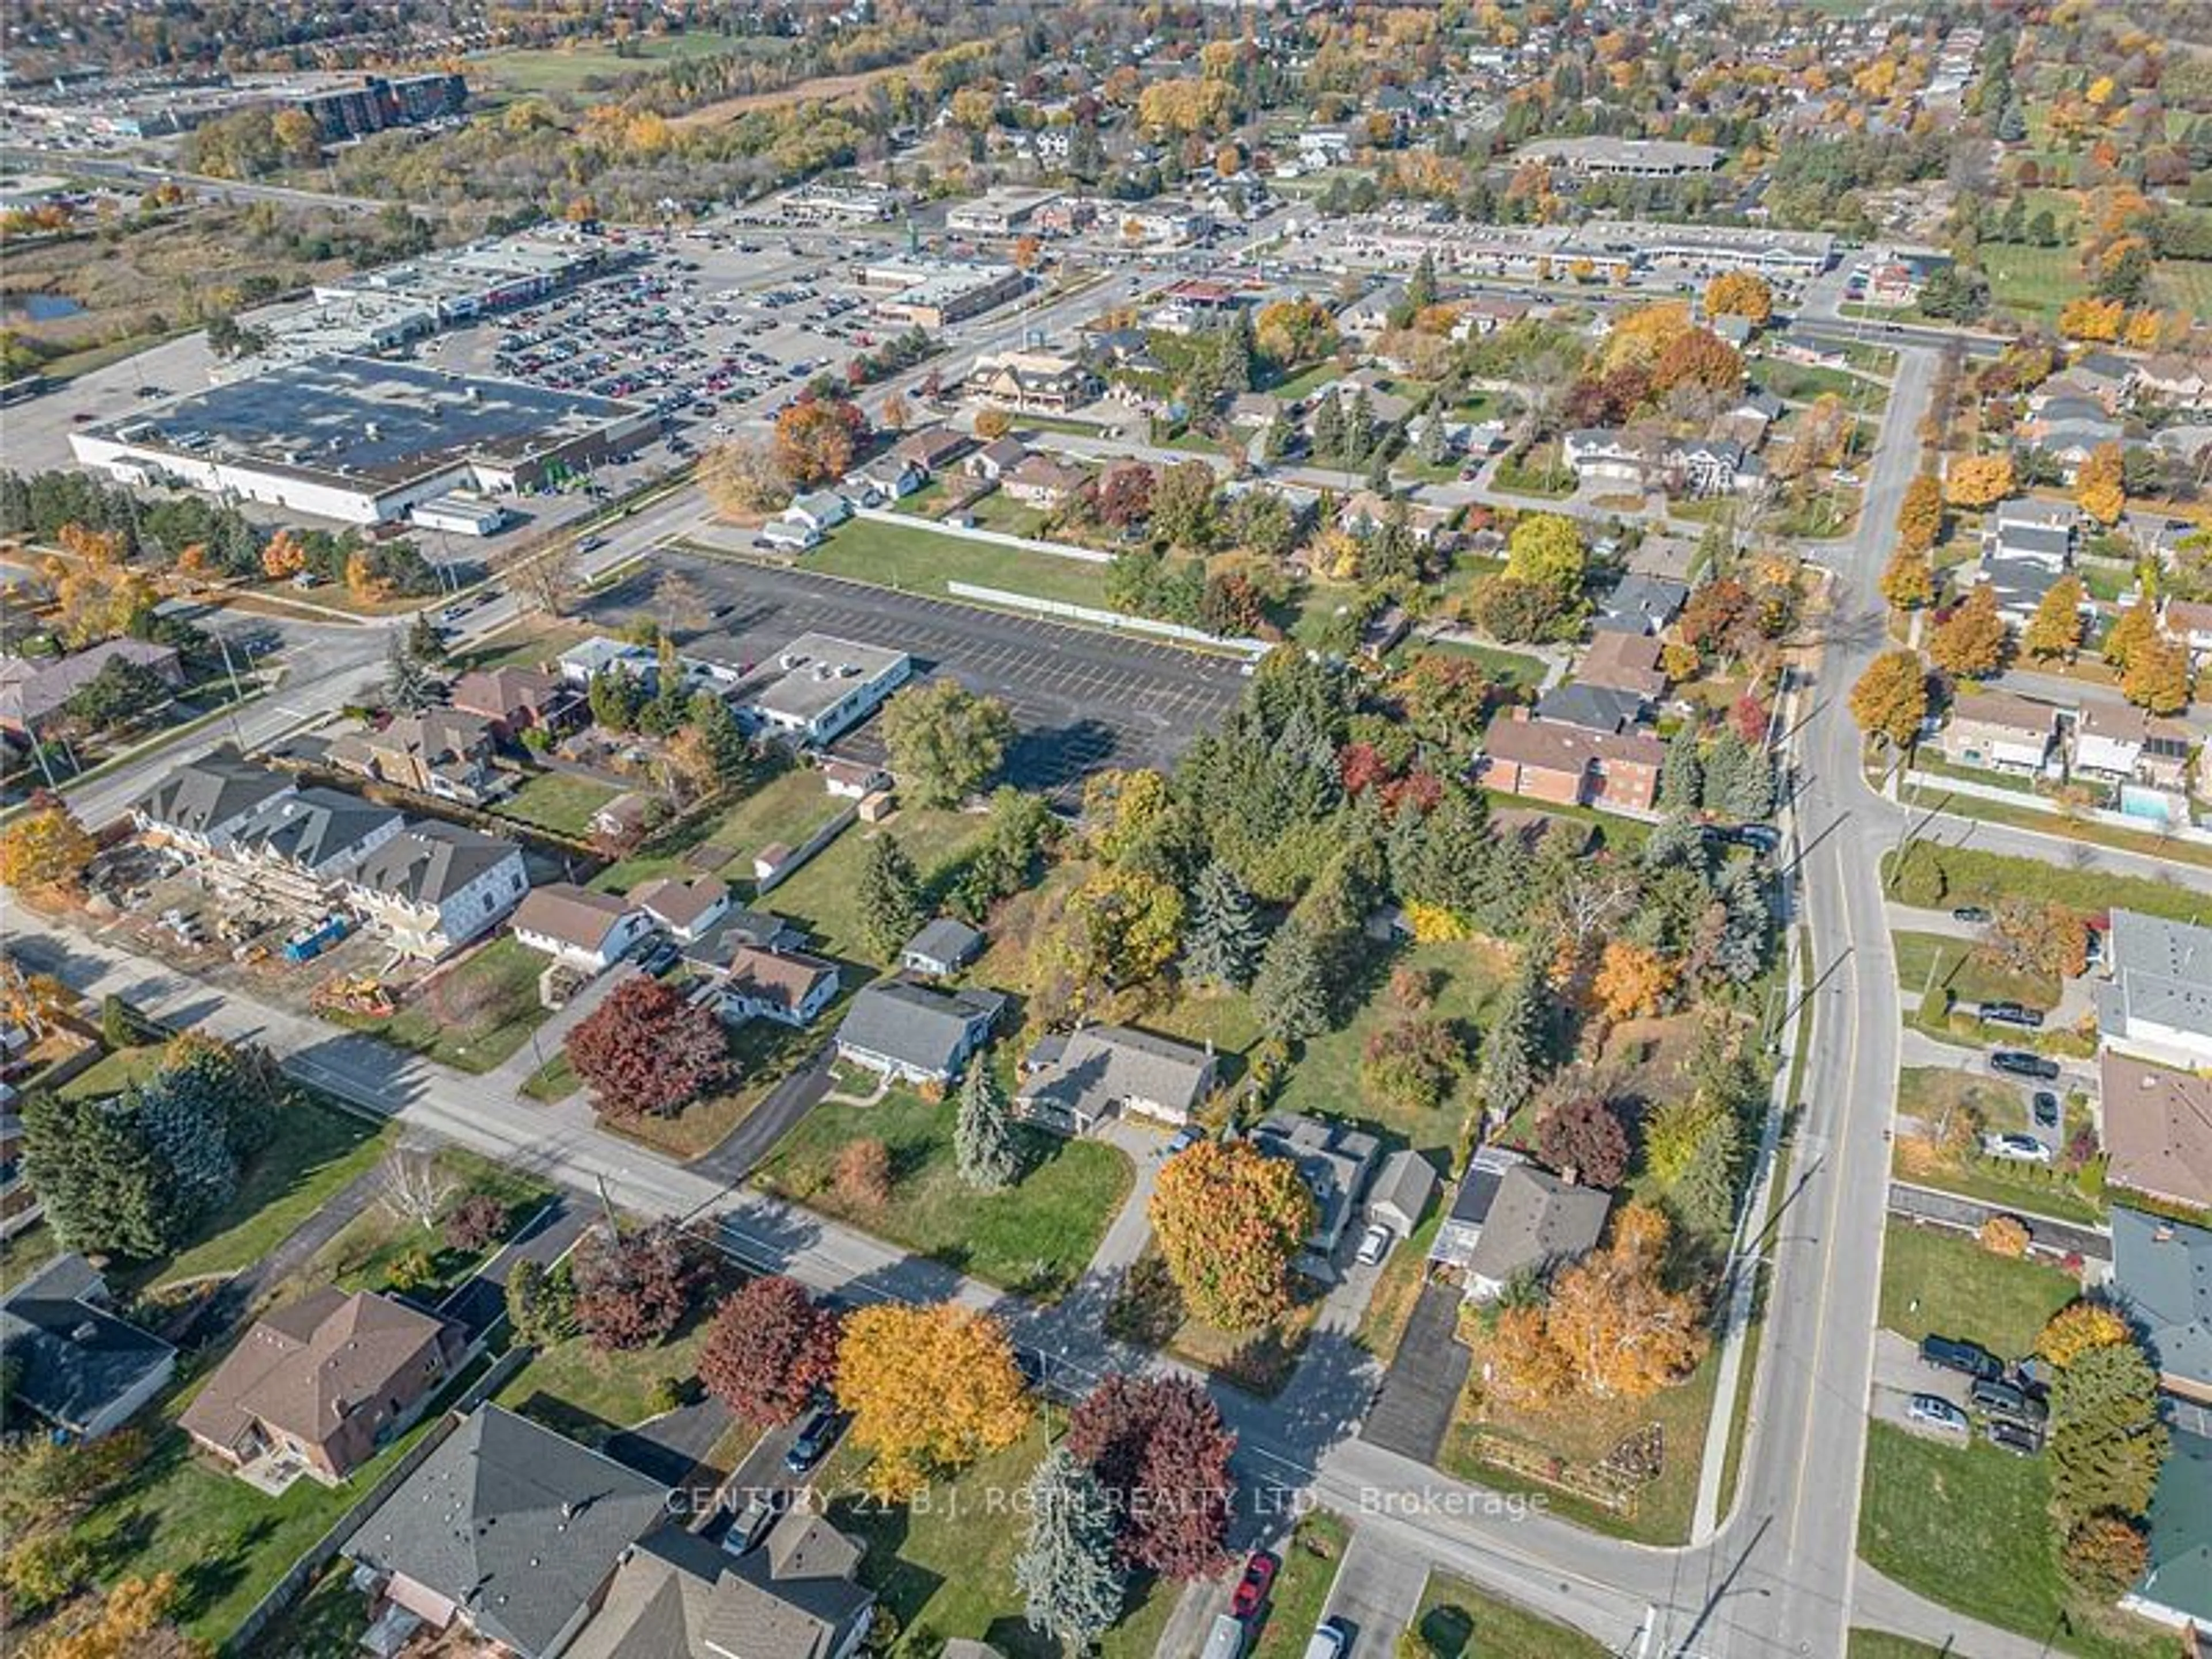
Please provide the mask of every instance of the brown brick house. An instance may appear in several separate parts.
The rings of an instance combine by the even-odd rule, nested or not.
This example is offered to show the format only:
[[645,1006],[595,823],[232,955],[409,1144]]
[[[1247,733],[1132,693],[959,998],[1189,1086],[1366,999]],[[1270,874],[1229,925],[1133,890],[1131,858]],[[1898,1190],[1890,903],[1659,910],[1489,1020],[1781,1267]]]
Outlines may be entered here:
[[1583,805],[1646,817],[1654,811],[1665,748],[1656,737],[1640,731],[1616,734],[1588,730],[1517,711],[1492,723],[1484,744],[1482,782],[1491,788],[1558,805]]
[[404,1427],[453,1370],[466,1346],[460,1328],[377,1294],[325,1288],[260,1319],[226,1358],[179,1419],[180,1425],[207,1450],[236,1468],[290,1457],[325,1485],[341,1481]]

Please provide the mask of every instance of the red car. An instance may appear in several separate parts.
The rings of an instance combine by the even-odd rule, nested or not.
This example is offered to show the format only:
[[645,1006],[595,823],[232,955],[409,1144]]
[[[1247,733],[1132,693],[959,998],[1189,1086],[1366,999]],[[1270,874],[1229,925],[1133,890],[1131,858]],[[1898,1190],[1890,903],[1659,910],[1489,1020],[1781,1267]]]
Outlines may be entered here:
[[1265,1601],[1279,1565],[1277,1558],[1266,1552],[1255,1552],[1249,1558],[1242,1577],[1232,1595],[1231,1611],[1236,1617],[1248,1620],[1255,1616]]

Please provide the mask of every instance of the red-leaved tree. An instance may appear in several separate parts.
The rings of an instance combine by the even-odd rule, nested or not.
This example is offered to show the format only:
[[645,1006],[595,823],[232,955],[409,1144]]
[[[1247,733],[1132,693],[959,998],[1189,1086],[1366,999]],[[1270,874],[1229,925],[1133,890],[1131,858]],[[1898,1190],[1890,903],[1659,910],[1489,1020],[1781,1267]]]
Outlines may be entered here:
[[616,1236],[598,1226],[579,1240],[571,1260],[577,1324],[593,1346],[605,1351],[635,1349],[659,1341],[677,1328],[687,1309],[702,1267],[688,1239],[665,1221],[625,1235]]
[[723,1302],[698,1356],[698,1374],[705,1388],[747,1422],[764,1427],[791,1422],[805,1409],[814,1391],[834,1382],[841,1321],[833,1310],[816,1304],[802,1285],[787,1276],[776,1275],[754,1280]]
[[1547,1162],[1559,1169],[1574,1169],[1583,1184],[1605,1188],[1615,1187],[1626,1175],[1630,1156],[1629,1139],[1620,1117],[1603,1099],[1583,1094],[1560,1101],[1541,1114],[1536,1127],[1537,1148]]
[[564,1048],[571,1066],[592,1091],[596,1109],[609,1116],[622,1118],[675,1111],[726,1077],[729,1068],[728,1040],[719,1018],[706,1006],[690,1003],[666,983],[641,975],[626,981],[568,1033]]
[[1212,1399],[1188,1378],[1113,1374],[1103,1381],[1072,1413],[1066,1444],[1072,1453],[1090,1466],[1115,1503],[1119,1517],[1118,1546],[1126,1562],[1177,1579],[1192,1580],[1211,1576],[1223,1563],[1234,1482],[1229,1468],[1236,1441]]

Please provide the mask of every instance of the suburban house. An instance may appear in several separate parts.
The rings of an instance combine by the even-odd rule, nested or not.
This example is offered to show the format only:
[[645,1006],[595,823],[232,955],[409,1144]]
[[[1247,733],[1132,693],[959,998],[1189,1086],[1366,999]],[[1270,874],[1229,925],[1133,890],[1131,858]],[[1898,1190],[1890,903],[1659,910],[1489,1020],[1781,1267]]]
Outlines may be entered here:
[[1486,734],[1481,758],[1483,781],[1490,787],[1559,805],[1583,805],[1634,815],[1650,816],[1656,800],[1665,745],[1644,731],[1610,734],[1529,716],[1527,710],[1516,709],[1509,717],[1493,721]]
[[1612,736],[1636,730],[1642,726],[1646,711],[1645,700],[1639,693],[1571,679],[1555,686],[1539,698],[1534,708],[1536,718]]
[[2118,1603],[2123,1610],[2194,1634],[2212,1626],[2212,1437],[2178,1425],[2171,1426],[2169,1449],[2148,1510],[2148,1559],[2145,1574]]
[[1084,405],[1096,397],[1099,385],[1079,357],[1032,348],[980,356],[963,384],[967,396],[988,405],[1020,411],[1064,413]]
[[2192,670],[2200,670],[2212,655],[2212,602],[2168,599],[2164,605],[2162,622],[2166,632],[2185,646],[2190,653]]
[[804,553],[820,544],[822,538],[821,532],[812,524],[785,518],[768,520],[761,526],[755,541],[782,552]]
[[1438,1180],[1432,1164],[1419,1152],[1407,1147],[1387,1156],[1377,1170],[1370,1188],[1365,1208],[1369,1221],[1388,1226],[1401,1238],[1408,1237],[1419,1227],[1434,1196]]
[[1489,1301],[1501,1294],[1517,1275],[1548,1273],[1553,1267],[1574,1261],[1595,1248],[1601,1236],[1611,1199],[1605,1190],[1575,1185],[1523,1161],[1502,1171],[1464,1267],[1463,1294],[1469,1301]]
[[383,728],[343,735],[331,744],[327,755],[331,764],[356,775],[440,799],[478,805],[492,794],[498,776],[490,765],[497,738],[494,722],[486,717],[447,708],[394,717]]
[[1252,1128],[1249,1139],[1258,1150],[1294,1162],[1315,1200],[1316,1220],[1297,1261],[1298,1270],[1324,1282],[1334,1282],[1336,1274],[1333,1259],[1359,1205],[1360,1197],[1381,1154],[1381,1143],[1374,1135],[1338,1121],[1297,1113],[1275,1112]]
[[1088,475],[1081,469],[1060,463],[1042,454],[1029,454],[999,478],[1000,488],[1009,496],[1032,507],[1055,507],[1068,500],[1087,482]]
[[900,963],[906,971],[932,978],[946,978],[954,975],[981,953],[987,941],[983,933],[952,918],[939,916],[926,923],[902,948]]
[[182,686],[184,675],[179,652],[174,647],[127,637],[102,641],[64,656],[38,659],[13,656],[0,657],[0,732],[20,740],[29,740],[35,730],[113,663],[127,664],[150,672],[172,688]]
[[1763,482],[1766,475],[1763,463],[1747,453],[1743,445],[1732,440],[1706,440],[1680,446],[1670,451],[1668,459],[1670,470],[1680,477],[1692,495],[1709,496],[1746,492]]
[[837,1056],[899,1083],[944,1085],[956,1079],[969,1057],[987,1041],[1006,1000],[1000,994],[981,990],[942,991],[901,979],[872,983],[855,995],[836,1036]]
[[405,822],[398,811],[337,789],[311,787],[276,798],[234,831],[225,859],[207,866],[211,881],[310,903],[320,902],[325,884],[343,880],[375,851],[401,832]]
[[597,974],[623,957],[654,930],[653,917],[628,899],[587,890],[565,881],[536,886],[525,896],[510,921],[517,940],[526,947],[586,972]]
[[364,919],[382,928],[398,949],[409,955],[435,959],[485,933],[520,902],[529,886],[521,851],[517,844],[441,821],[415,822],[376,848],[348,878],[343,889],[346,902]]
[[2177,793],[2185,791],[2193,735],[2187,725],[2149,714],[2145,709],[2106,699],[2085,700],[2073,725],[2073,769],[2123,786],[2138,784]]
[[2177,409],[2200,410],[2212,405],[2212,371],[2204,364],[2179,353],[2160,353],[2134,362],[2124,393],[2130,400],[2151,402]]
[[755,1018],[767,1018],[793,1028],[805,1028],[834,1000],[841,988],[841,969],[835,963],[799,951],[783,952],[740,944],[731,950],[728,964],[708,994],[719,1000],[719,1013],[728,1023],[739,1024]]
[[301,1471],[326,1484],[340,1482],[408,1425],[456,1368],[467,1342],[462,1328],[382,1295],[326,1287],[262,1317],[224,1359],[179,1419],[180,1427],[212,1454],[252,1476],[258,1468],[272,1484]]
[[902,500],[922,489],[929,481],[927,472],[917,464],[894,453],[877,458],[846,475],[842,484],[860,504],[872,506],[880,501]]
[[551,1659],[569,1651],[598,1609],[617,1569],[640,1540],[659,1527],[667,1514],[668,1490],[597,1452],[495,1405],[483,1405],[460,1423],[365,1521],[344,1546],[343,1553],[379,1583],[382,1596],[439,1632],[459,1626],[523,1659]]
[[750,948],[785,952],[802,951],[809,942],[806,933],[774,914],[733,904],[713,921],[699,930],[692,939],[681,940],[684,960],[703,972],[718,974],[730,967],[738,949]]
[[749,682],[735,702],[737,717],[749,730],[769,734],[804,747],[829,743],[874,711],[912,674],[913,662],[908,653],[809,633],[792,641]]
[[1668,482],[1671,475],[1664,455],[1654,447],[1632,438],[1618,428],[1577,428],[1566,433],[1561,442],[1561,459],[1580,483],[1614,484],[1638,489]]
[[2202,1074],[2152,1064],[2107,1047],[2100,1056],[2100,1069],[2109,1184],[2159,1201],[2203,1209],[2212,1207],[2212,1080]]
[[1028,458],[1030,453],[1020,441],[1010,436],[1003,436],[988,443],[965,458],[963,468],[969,477],[985,483],[996,483]]
[[78,1442],[94,1441],[116,1430],[170,1383],[177,1358],[174,1347],[112,1314],[105,1279],[82,1255],[66,1252],[42,1264],[0,1299],[0,1342],[13,1371],[7,1400],[11,1411],[28,1411],[55,1432]]
[[1584,686],[1610,690],[1632,695],[1646,703],[1655,702],[1665,695],[1669,682],[1661,665],[1664,648],[1658,638],[1641,632],[1601,629],[1595,633],[1575,670],[1575,679]]
[[2104,1046],[2138,1058],[2189,1069],[2212,1068],[2212,927],[2180,923],[2124,909],[2112,910],[2104,951],[2106,982],[2097,988],[2096,1010]]
[[619,671],[628,672],[649,692],[658,688],[659,657],[655,650],[629,641],[596,635],[562,652],[556,660],[561,677],[569,684],[585,690],[601,675]]
[[1215,1056],[1208,1050],[1125,1026],[1106,1025],[1043,1037],[1024,1059],[1014,1105],[1019,1116],[1063,1133],[1085,1133],[1116,1111],[1181,1127],[1211,1092],[1215,1080]]
[[732,901],[728,884],[718,877],[702,872],[687,878],[672,876],[655,877],[636,885],[626,896],[628,902],[641,909],[679,944],[688,945],[700,939],[729,912]]
[[466,672],[453,684],[447,701],[454,710],[487,719],[501,741],[513,740],[530,728],[556,732],[575,723],[585,710],[573,684],[550,671],[520,665],[510,665]]
[[1990,555],[2038,562],[2055,572],[2065,569],[2071,562],[2079,514],[2073,504],[2016,497],[1999,503],[1985,521],[1982,533],[1983,552]]
[[969,449],[972,441],[968,434],[947,427],[935,426],[905,434],[892,447],[890,453],[921,466],[927,474],[936,475]]
[[838,491],[825,489],[803,494],[796,497],[781,515],[783,520],[811,531],[818,536],[851,518],[851,503]]
[[[1394,504],[1374,491],[1363,489],[1346,497],[1337,515],[1337,526],[1353,536],[1366,538],[1378,534],[1388,524]],[[1402,510],[1405,526],[1417,545],[1428,546],[1449,526],[1452,515],[1449,511],[1418,502],[1396,503]]]
[[2212,1231],[2118,1205],[2112,1211],[2113,1289],[2132,1322],[2142,1331],[2166,1391],[2212,1406]]
[[893,781],[889,772],[872,763],[836,758],[824,759],[820,767],[826,793],[835,797],[858,801],[890,787]]
[[1668,577],[1631,571],[1598,603],[1598,613],[1593,623],[1595,632],[1656,635],[1672,624],[1686,603],[1691,589],[1686,583]]
[[1428,1255],[1431,1262],[1464,1272],[1494,1204],[1504,1175],[1527,1162],[1519,1153],[1492,1143],[1477,1146],[1455,1191],[1452,1205],[1442,1220]]
[[2029,776],[2041,775],[2050,762],[2057,732],[2058,711],[2052,706],[2004,691],[1969,691],[1962,689],[1955,695],[1949,716],[1940,737],[1940,749],[1945,759],[1952,764]]
[[173,769],[131,808],[137,830],[203,854],[227,851],[239,830],[271,801],[297,791],[296,779],[244,760],[234,748],[226,745]]
[[566,1659],[851,1659],[870,1631],[875,1596],[856,1579],[863,1549],[805,1505],[794,1505],[777,1520],[761,1545],[735,1557],[702,1536],[670,1527],[653,1533],[623,1556],[599,1607],[567,1653]]

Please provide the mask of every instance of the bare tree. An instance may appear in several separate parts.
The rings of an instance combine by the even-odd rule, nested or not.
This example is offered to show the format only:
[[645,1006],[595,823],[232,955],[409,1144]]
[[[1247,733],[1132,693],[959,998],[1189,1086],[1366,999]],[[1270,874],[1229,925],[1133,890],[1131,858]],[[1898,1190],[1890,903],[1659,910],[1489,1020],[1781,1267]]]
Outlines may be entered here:
[[711,608],[705,592],[694,580],[678,571],[662,575],[654,586],[654,605],[664,629],[690,634],[705,630],[712,622]]
[[423,1150],[400,1147],[387,1157],[381,1167],[379,1203],[395,1218],[430,1230],[435,1226],[459,1184],[441,1168],[434,1154]]
[[574,542],[564,538],[542,551],[517,560],[505,573],[520,601],[554,617],[559,617],[580,581],[580,571]]

